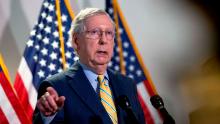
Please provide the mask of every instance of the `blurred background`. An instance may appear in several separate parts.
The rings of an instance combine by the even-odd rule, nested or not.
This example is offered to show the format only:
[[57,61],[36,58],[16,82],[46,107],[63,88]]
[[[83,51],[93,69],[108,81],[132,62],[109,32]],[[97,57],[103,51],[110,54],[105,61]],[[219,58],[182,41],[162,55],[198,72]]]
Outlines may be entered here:
[[[170,113],[175,118],[177,124],[183,124],[192,123],[196,124],[209,123],[215,124],[220,122],[218,118],[220,115],[220,100],[218,100],[220,92],[220,67],[219,63],[220,55],[220,43],[219,8],[217,2],[209,0],[140,0],[136,1],[132,0],[118,0],[118,1],[140,53],[149,72],[157,90],[160,95],[164,100],[165,106]],[[14,82],[15,75],[22,55],[24,51],[25,44],[29,36],[29,33],[37,20],[41,5],[43,1],[39,0],[0,0],[0,51],[2,54],[11,76],[11,82]],[[105,9],[105,0],[69,0],[75,13],[78,13],[80,9],[87,7],[97,7]]]

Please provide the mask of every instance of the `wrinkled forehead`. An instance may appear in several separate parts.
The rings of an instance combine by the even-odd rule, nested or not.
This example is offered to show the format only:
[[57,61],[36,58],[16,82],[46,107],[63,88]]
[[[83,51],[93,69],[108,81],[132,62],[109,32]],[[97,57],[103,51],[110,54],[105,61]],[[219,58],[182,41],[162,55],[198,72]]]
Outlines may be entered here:
[[97,14],[99,15],[95,15],[87,17],[84,23],[85,29],[97,28],[101,28],[110,29],[114,30],[114,26],[112,21],[109,16],[108,16],[104,14]]

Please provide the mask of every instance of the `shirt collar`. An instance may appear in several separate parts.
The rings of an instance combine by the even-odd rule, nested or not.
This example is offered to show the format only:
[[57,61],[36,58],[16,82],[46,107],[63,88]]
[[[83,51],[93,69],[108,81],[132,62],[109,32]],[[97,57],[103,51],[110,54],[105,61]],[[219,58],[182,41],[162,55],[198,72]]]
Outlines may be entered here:
[[[96,73],[92,71],[92,69],[87,66],[79,61],[79,63],[83,70],[87,78],[90,78],[97,79],[98,74],[96,74]],[[109,77],[107,73],[107,71],[105,71],[104,76],[104,78],[108,80],[109,82]]]

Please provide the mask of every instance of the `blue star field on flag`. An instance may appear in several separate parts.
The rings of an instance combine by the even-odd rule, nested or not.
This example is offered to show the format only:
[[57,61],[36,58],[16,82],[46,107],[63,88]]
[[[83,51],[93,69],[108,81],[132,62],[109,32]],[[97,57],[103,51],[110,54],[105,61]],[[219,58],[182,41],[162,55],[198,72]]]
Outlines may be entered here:
[[[29,40],[27,41],[24,56],[31,71],[33,75],[33,83],[36,89],[38,89],[39,85],[40,82],[49,76],[62,71],[63,70],[60,45],[59,36],[57,17],[56,11],[55,0],[44,0],[39,17],[37,24],[35,25],[33,30],[31,31]],[[66,68],[70,67],[76,59],[78,58],[74,55],[72,46],[70,41],[68,41],[69,35],[69,31],[71,26],[71,22],[72,20],[65,5],[64,0],[60,0],[61,15],[62,25],[62,29],[64,40],[65,51],[66,63]]]

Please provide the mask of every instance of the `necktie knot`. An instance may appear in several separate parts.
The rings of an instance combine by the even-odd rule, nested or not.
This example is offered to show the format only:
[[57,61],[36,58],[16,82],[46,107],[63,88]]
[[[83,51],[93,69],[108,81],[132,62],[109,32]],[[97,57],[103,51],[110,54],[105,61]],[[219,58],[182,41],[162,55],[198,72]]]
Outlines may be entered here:
[[98,75],[98,80],[100,83],[104,82],[104,75]]

